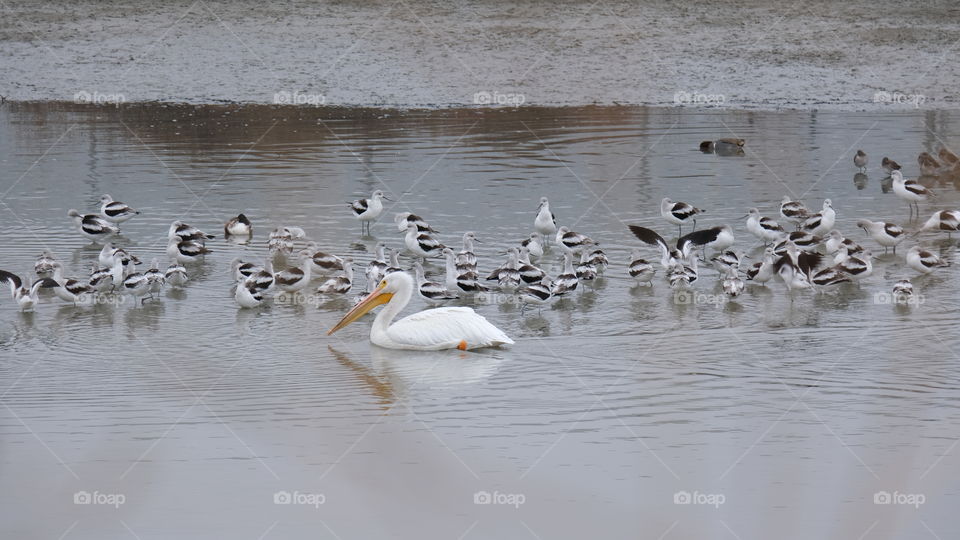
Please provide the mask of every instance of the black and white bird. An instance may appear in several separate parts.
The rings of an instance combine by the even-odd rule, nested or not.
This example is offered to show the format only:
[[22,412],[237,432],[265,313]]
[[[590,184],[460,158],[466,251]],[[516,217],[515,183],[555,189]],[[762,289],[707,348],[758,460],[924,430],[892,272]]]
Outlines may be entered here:
[[459,298],[455,292],[450,291],[447,287],[440,283],[428,280],[425,274],[422,264],[416,261],[412,266],[414,270],[418,293],[422,299],[431,304],[440,304]]
[[838,257],[843,259],[839,261],[835,260],[836,267],[850,277],[850,279],[857,283],[869,277],[873,274],[873,256],[871,252],[867,251],[852,255],[849,254],[846,246],[841,246]]
[[821,269],[813,273],[809,278],[810,283],[815,287],[818,292],[823,292],[827,290],[833,289],[845,283],[851,283],[852,279],[837,265]]
[[468,269],[476,270],[477,266],[477,258],[474,251],[474,243],[481,243],[477,238],[475,232],[469,231],[463,234],[463,249],[457,253],[456,258],[457,267],[462,267]]
[[147,300],[143,297],[150,293],[150,281],[145,273],[135,272],[124,278],[120,291],[124,294],[129,295],[134,297],[134,304],[136,305],[138,299],[142,298],[141,305]]
[[771,218],[762,216],[757,208],[750,208],[748,215],[746,225],[748,231],[766,244],[777,240],[786,233],[781,225]]
[[907,265],[911,268],[922,274],[929,274],[937,268],[950,266],[950,263],[942,259],[937,255],[924,249],[920,246],[914,246],[907,252],[906,259]]
[[241,213],[227,221],[224,226],[224,233],[226,238],[247,238],[251,237],[253,233],[252,224],[245,214]]
[[[307,254],[310,260],[311,266],[311,271],[319,275],[323,275],[335,272],[342,271],[342,258],[336,255],[319,250],[316,242],[311,241],[307,243],[306,248],[301,252]],[[378,248],[383,245],[378,243]]]
[[151,266],[143,273],[146,277],[148,286],[147,293],[151,299],[157,298],[155,295],[160,293],[165,284],[165,272],[161,272],[159,268],[159,259],[155,258],[152,261]]
[[524,284],[529,285],[540,282],[546,275],[545,271],[531,263],[529,249],[525,246],[519,247],[519,264],[518,269],[520,277]]
[[367,264],[365,271],[365,277],[367,285],[374,284],[379,284],[380,280],[384,277],[386,270],[388,266],[385,251],[387,248],[386,243],[380,242],[375,246],[375,254],[374,259]]
[[631,260],[628,267],[628,275],[635,281],[635,285],[652,285],[652,280],[656,272],[655,268],[643,258],[640,249],[634,248],[631,255]]
[[520,287],[521,277],[519,270],[519,250],[515,247],[508,248],[508,257],[506,262],[487,276],[486,280],[497,280],[500,290],[508,292],[514,292]]
[[892,171],[891,174],[893,191],[896,196],[908,202],[910,206],[910,213],[912,216],[915,208],[918,215],[919,213],[919,203],[926,201],[934,196],[933,192],[913,179],[908,180],[904,178],[900,171]]
[[735,240],[732,227],[725,224],[723,225],[689,233],[680,238],[677,243],[677,249],[686,256],[697,248],[702,249],[704,253],[708,248],[721,252],[727,249],[733,245]]
[[264,269],[263,267],[252,262],[244,261],[239,258],[236,258],[231,261],[231,271],[233,279],[237,281],[250,277],[251,275]]
[[448,290],[458,293],[474,293],[485,292],[490,289],[479,282],[479,276],[475,271],[458,269],[453,250],[448,247],[441,251],[445,258],[445,283]]
[[50,250],[44,249],[37,258],[34,265],[34,272],[39,277],[52,277],[54,270],[54,265],[58,262],[53,254]]
[[744,291],[745,285],[743,280],[739,276],[738,268],[734,266],[730,266],[726,270],[721,286],[725,294],[731,297],[737,297]]
[[352,257],[344,257],[343,264],[342,274],[328,279],[318,287],[317,292],[321,294],[345,294],[349,292],[352,287],[354,275],[353,272],[353,261]]
[[568,227],[564,226],[558,229],[555,238],[556,243],[567,253],[571,255],[575,255],[580,253],[587,244],[594,242],[588,236],[572,231]]
[[389,200],[384,194],[383,190],[377,190],[372,193],[370,198],[359,199],[350,203],[350,207],[355,217],[361,222],[362,230],[366,227],[366,231],[369,232],[370,226],[381,214],[383,210],[382,200]]
[[519,294],[519,301],[521,305],[521,315],[528,305],[535,305],[539,308],[548,302],[552,297],[552,291],[553,281],[548,277],[544,277],[540,282],[534,283],[523,289]]
[[140,212],[119,201],[115,201],[112,196],[108,194],[103,194],[100,199],[100,213],[103,218],[111,223],[118,224],[125,222],[135,216],[140,214]]
[[945,211],[939,211],[934,213],[914,235],[927,231],[943,231],[947,232],[949,237],[954,232],[960,231],[960,210],[947,210]]
[[96,292],[94,288],[89,284],[89,280],[82,280],[74,278],[67,278],[63,276],[64,266],[59,262],[53,263],[52,279],[57,282],[58,286],[53,289],[57,297],[64,301],[76,304],[86,303],[92,299],[92,294]]
[[72,218],[78,231],[83,237],[100,244],[107,242],[113,237],[119,233],[119,228],[96,214],[80,214],[76,209],[70,209],[66,215]]
[[893,247],[893,252],[896,253],[896,246],[906,237],[904,229],[900,226],[892,223],[884,222],[875,222],[864,219],[856,221],[857,226],[861,228],[878,243],[885,248],[885,253],[889,247]]
[[585,248],[581,253],[579,264],[575,267],[575,273],[578,279],[582,282],[586,282],[595,280],[598,274],[596,266],[591,262],[588,251]]
[[416,224],[419,231],[430,233],[438,233],[429,224],[418,215],[408,212],[403,212],[395,215],[394,220],[400,232],[406,232],[408,223],[412,223]]
[[643,227],[629,224],[628,228],[638,239],[647,244],[657,247],[661,253],[661,258],[660,263],[664,270],[668,270],[679,262],[682,263],[684,258],[680,251],[669,246],[662,236],[650,229]]
[[563,254],[563,270],[552,283],[551,292],[552,296],[557,297],[561,297],[571,293],[578,288],[579,282],[573,266],[573,259],[570,253]]
[[824,242],[822,238],[805,231],[792,231],[775,243],[773,247],[776,254],[783,255],[786,251],[787,244],[792,244],[804,251],[813,251]]
[[400,264],[399,259],[399,250],[394,249],[390,249],[389,256],[389,262],[386,269],[384,271],[384,276],[397,272],[402,272],[403,270]]
[[533,260],[539,259],[543,256],[544,250],[542,235],[536,232],[534,232],[526,239],[521,242],[521,246],[527,248],[530,256]]
[[713,266],[722,277],[727,274],[729,268],[739,269],[743,255],[731,250],[725,250],[710,259]]
[[914,287],[912,283],[909,279],[904,279],[896,282],[892,291],[892,295],[894,303],[903,304],[909,303],[913,301],[914,293]]
[[274,274],[274,286],[284,292],[291,293],[295,293],[305,289],[312,279],[312,272],[313,261],[308,250],[303,250],[299,253],[298,260],[300,266],[285,269]]
[[705,212],[705,211],[683,202],[673,201],[669,198],[664,198],[661,202],[660,210],[662,217],[670,223],[678,226],[678,235],[682,235],[682,225],[686,223],[693,223],[694,231],[696,227],[696,216]]
[[203,260],[204,255],[212,251],[205,247],[201,240],[182,240],[175,236],[174,239],[170,240],[166,249],[166,253],[169,259],[175,259],[182,264],[199,262]]
[[816,236],[823,236],[833,229],[836,221],[836,213],[832,206],[831,199],[825,199],[821,211],[814,213],[800,224],[800,230],[808,232]]
[[185,285],[189,279],[186,269],[183,265],[179,264],[176,260],[172,260],[165,271],[164,276],[165,282],[175,287],[181,287]]
[[775,263],[777,259],[773,247],[767,247],[764,252],[764,256],[760,262],[755,263],[747,270],[746,275],[747,280],[762,284],[769,282],[776,274]]
[[556,217],[551,211],[547,197],[541,197],[534,224],[535,231],[541,235],[545,240],[554,235],[557,231]]
[[838,230],[832,230],[827,235],[823,243],[827,254],[833,254],[839,251],[841,245],[845,246],[849,254],[862,252],[864,248],[852,240],[843,236]]
[[195,227],[178,220],[172,222],[168,230],[168,241],[177,238],[181,240],[204,242],[205,240],[215,238],[215,235],[206,233]]
[[667,279],[672,289],[681,289],[690,287],[698,278],[698,259],[694,256],[689,259],[689,265],[679,261],[673,264],[667,271]]
[[884,156],[881,162],[881,167],[884,173],[889,177],[894,170],[898,171],[901,170],[901,166],[895,161]]
[[442,252],[445,246],[429,233],[419,231],[416,224],[408,223],[404,241],[406,248],[414,255],[423,259],[442,256]]
[[54,288],[60,285],[51,278],[40,278],[28,287],[29,282],[25,282],[18,276],[10,272],[4,270],[0,270],[0,282],[6,282],[10,288],[12,297],[16,302],[21,311],[28,311],[33,309],[38,302],[40,288]]
[[256,278],[252,276],[238,281],[235,292],[235,300],[241,308],[250,309],[258,307],[262,304],[266,297],[267,290],[259,286]]
[[781,202],[780,209],[780,215],[786,220],[798,225],[810,217],[811,211],[800,201],[793,200],[788,196],[784,196]]
[[284,259],[292,253],[295,247],[295,241],[306,238],[306,233],[302,228],[285,226],[274,229],[269,235],[267,247],[271,257],[275,258]]

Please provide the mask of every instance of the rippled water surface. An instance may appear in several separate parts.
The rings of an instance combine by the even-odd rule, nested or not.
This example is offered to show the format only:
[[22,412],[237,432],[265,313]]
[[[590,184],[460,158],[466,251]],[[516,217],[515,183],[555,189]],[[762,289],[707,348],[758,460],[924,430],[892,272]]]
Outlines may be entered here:
[[[42,248],[50,248],[76,276],[87,272],[99,252],[76,234],[65,214],[70,207],[92,212],[104,192],[141,209],[144,214],[123,225],[123,244],[143,259],[163,256],[167,225],[177,217],[213,233],[240,210],[254,220],[255,241],[243,247],[218,238],[184,290],[165,290],[159,302],[75,308],[47,296],[34,313],[20,314],[5,293],[0,299],[0,529],[4,538],[858,538],[956,538],[960,533],[958,374],[958,265],[915,281],[923,303],[897,308],[880,298],[901,277],[915,277],[899,256],[880,254],[875,274],[860,286],[820,295],[805,290],[789,297],[781,284],[751,288],[734,302],[714,302],[717,274],[704,268],[692,304],[679,304],[659,275],[651,288],[632,288],[625,271],[631,248],[639,246],[624,225],[639,224],[677,235],[659,216],[658,201],[666,195],[708,209],[699,226],[734,223],[740,249],[760,253],[741,218],[752,205],[773,216],[782,195],[792,193],[814,207],[830,197],[842,232],[877,250],[853,222],[862,217],[909,223],[906,205],[885,189],[879,158],[889,154],[915,178],[917,153],[960,143],[957,118],[945,113],[751,113],[607,108],[421,112],[345,111],[314,108],[133,106],[118,109],[9,104],[0,109],[0,267],[25,274]],[[474,307],[518,341],[508,348],[475,352],[410,353],[379,349],[368,343],[369,317],[328,338],[325,333],[351,305],[349,299],[239,311],[230,293],[229,260],[265,257],[267,232],[281,225],[302,226],[322,247],[365,264],[376,241],[403,244],[391,220],[376,223],[366,238],[344,203],[377,189],[387,191],[389,212],[412,211],[425,216],[451,246],[467,229],[478,232],[481,269],[493,269],[508,246],[529,235],[539,196],[548,195],[559,221],[600,241],[613,261],[604,278],[563,302],[523,313],[511,302]],[[697,152],[699,140],[733,135],[748,139],[746,156],[724,157]],[[940,196],[921,213],[960,206],[952,178],[925,178]],[[949,260],[955,258],[956,242],[934,234],[919,239]],[[860,147],[872,157],[867,176],[857,176],[850,157]],[[122,494],[123,505],[74,504],[77,492],[89,492],[97,503]],[[904,502],[923,496],[920,506],[874,504],[878,491]],[[478,492],[520,504],[474,504]],[[718,504],[674,504],[680,492]],[[274,504],[284,491],[303,504]],[[556,270],[556,250],[543,263]]]

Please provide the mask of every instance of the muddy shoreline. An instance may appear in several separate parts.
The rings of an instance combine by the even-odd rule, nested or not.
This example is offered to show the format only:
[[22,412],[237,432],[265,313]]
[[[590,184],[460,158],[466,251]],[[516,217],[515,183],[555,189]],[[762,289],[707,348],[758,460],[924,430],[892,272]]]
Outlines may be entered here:
[[774,5],[733,0],[718,8],[690,2],[536,2],[507,5],[491,2],[284,2],[267,4],[243,0],[230,2],[166,2],[161,5],[83,1],[75,3],[6,2],[0,24],[0,95],[8,101],[58,101],[101,104],[144,102],[257,104],[412,109],[475,107],[630,105],[767,109],[894,110],[959,108],[956,88],[960,70],[952,60],[960,49],[960,8],[949,2],[863,2]]

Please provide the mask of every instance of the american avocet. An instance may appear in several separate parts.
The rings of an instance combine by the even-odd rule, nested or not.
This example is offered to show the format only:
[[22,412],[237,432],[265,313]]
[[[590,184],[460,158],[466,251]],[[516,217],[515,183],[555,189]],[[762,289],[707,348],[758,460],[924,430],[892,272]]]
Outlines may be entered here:
[[521,246],[527,248],[532,259],[540,259],[543,255],[544,249],[542,240],[542,236],[538,233],[534,232],[526,239],[521,242]]
[[404,241],[406,247],[412,254],[425,260],[425,258],[442,256],[442,251],[446,247],[434,237],[428,233],[420,232],[415,224],[408,223]]
[[464,350],[515,343],[507,335],[469,308],[461,307],[436,308],[422,311],[393,323],[394,318],[408,303],[415,287],[412,277],[403,271],[385,276],[372,293],[347,313],[327,334],[332,333],[346,326],[380,304],[386,304],[385,308],[376,316],[371,329],[370,338],[373,343],[382,347],[394,349],[425,350],[459,349]]
[[[848,255],[842,260],[834,265],[853,280],[858,283],[873,274],[873,266],[872,262],[873,258],[872,252],[865,251],[854,255]],[[847,254],[847,248],[844,246],[840,248],[843,254]]]
[[150,298],[154,299],[156,294],[159,294],[165,284],[165,273],[159,270],[159,259],[155,258],[152,261],[151,266],[143,273],[146,277],[148,286],[148,293]]
[[884,247],[886,252],[889,247],[893,247],[894,254],[896,252],[896,247],[905,237],[904,229],[900,226],[892,223],[882,222],[875,222],[865,219],[857,220],[857,226],[861,228],[883,247]]
[[420,297],[427,302],[433,304],[440,304],[458,298],[457,294],[447,289],[443,284],[428,280],[425,274],[422,264],[416,261],[412,266],[415,274],[415,278],[417,286],[417,291]]
[[593,241],[585,235],[572,231],[567,226],[562,226],[557,231],[555,239],[556,243],[566,252],[572,255],[578,254],[587,244]]
[[244,261],[239,258],[236,258],[231,261],[231,271],[233,279],[236,281],[243,279],[263,269],[263,267],[248,261]]
[[931,154],[922,151],[917,160],[920,167],[922,177],[923,176],[934,176],[940,173],[941,165]]
[[195,227],[176,219],[171,225],[168,230],[168,240],[172,240],[176,237],[182,240],[190,240],[202,242],[206,240],[215,238],[215,235],[206,233]]
[[786,244],[786,253],[777,260],[774,267],[777,274],[784,283],[789,291],[796,289],[809,288],[811,284],[807,276],[820,264],[820,257],[816,254],[801,252],[797,246],[790,242]]
[[732,246],[735,240],[732,227],[725,224],[719,226],[692,232],[685,235],[678,240],[677,247],[681,253],[687,254],[698,248],[702,249],[705,254],[707,248],[717,251],[723,251]]
[[924,249],[920,246],[914,246],[907,252],[906,259],[907,265],[911,268],[922,274],[929,274],[939,267],[948,267],[950,263],[942,259],[937,255]]
[[556,297],[560,297],[568,294],[577,289],[579,282],[574,269],[572,255],[569,253],[564,253],[563,258],[563,271],[553,282],[551,290],[551,294]]
[[[136,305],[137,300],[145,296],[149,293],[150,283],[147,277],[144,273],[136,272],[131,274],[124,279],[120,290],[123,293],[134,297],[134,305]],[[146,298],[141,299],[141,305],[145,302]]]
[[545,197],[541,197],[536,218],[534,224],[534,229],[546,239],[555,234],[557,230],[556,219],[550,208],[548,199]]
[[539,307],[547,303],[552,297],[552,288],[553,282],[549,277],[545,277],[540,282],[534,283],[523,289],[519,294],[519,301],[521,305],[521,315],[528,305],[535,305]]
[[413,223],[417,225],[418,230],[422,232],[434,233],[439,232],[432,228],[429,224],[418,215],[408,212],[403,212],[395,215],[394,220],[400,232],[405,232],[409,223]]
[[955,154],[945,147],[941,147],[938,152],[938,156],[942,166],[942,170],[946,172],[957,168],[960,164],[960,158]]
[[40,277],[50,277],[53,275],[54,265],[58,262],[50,250],[44,250],[37,258],[34,265],[35,274]]
[[449,248],[445,248],[442,252],[445,258],[445,267],[446,271],[445,280],[446,287],[450,290],[456,292],[476,293],[490,290],[479,282],[479,275],[474,271],[467,270],[465,271],[457,268],[453,251]]
[[103,243],[119,233],[119,228],[97,215],[93,214],[80,214],[76,209],[69,209],[67,215],[73,219],[79,233],[84,237],[96,243]]
[[101,206],[100,211],[102,217],[106,220],[113,223],[118,224],[125,222],[135,216],[140,214],[140,212],[119,201],[115,201],[112,196],[108,194],[103,194],[100,199]]
[[502,291],[513,292],[519,288],[521,279],[519,268],[519,250],[515,247],[508,248],[508,258],[506,262],[493,272],[485,279],[490,280],[497,280],[499,287]]
[[62,276],[64,268],[60,262],[55,262],[52,266],[52,279],[58,283],[58,287],[54,287],[54,293],[61,299],[67,302],[74,303],[83,303],[89,299],[91,294],[95,292],[94,288],[89,284],[89,280],[84,281],[74,278],[66,278]]
[[776,260],[776,256],[772,247],[765,248],[764,256],[761,261],[753,264],[746,272],[747,280],[762,284],[769,282],[773,278],[776,273],[775,264]]
[[889,176],[894,170],[901,171],[901,166],[895,161],[886,157],[884,157],[881,162],[881,166],[884,173]]
[[253,233],[252,228],[252,224],[245,214],[241,213],[227,221],[224,226],[224,231],[225,237],[251,237]]
[[274,274],[274,283],[277,288],[284,292],[295,293],[305,289],[312,279],[311,273],[313,262],[308,251],[305,250],[300,252],[298,259],[300,263],[299,267],[288,268]]
[[342,258],[336,255],[318,250],[317,243],[312,241],[307,243],[306,248],[300,252],[305,254],[310,258],[312,272],[321,275],[342,270]]
[[854,165],[860,170],[865,171],[867,167],[868,160],[868,156],[862,149],[858,149],[856,153],[853,158]]
[[779,211],[781,216],[788,221],[798,225],[810,217],[811,212],[801,201],[791,200],[789,196],[784,196],[781,202]]
[[821,292],[835,288],[840,285],[846,283],[851,283],[852,279],[838,266],[831,266],[814,272],[810,278],[810,283],[816,287],[819,292]]
[[379,217],[383,210],[382,199],[390,200],[384,194],[383,190],[377,190],[372,193],[370,198],[359,199],[350,203],[350,207],[356,218],[361,221],[362,231],[365,225],[368,233],[371,223]]
[[302,228],[296,227],[287,227],[286,226],[276,228],[270,233],[267,246],[271,257],[278,257],[285,258],[292,253],[295,246],[295,241],[306,238],[306,233]]
[[745,285],[743,281],[739,276],[738,267],[732,266],[727,268],[726,273],[721,283],[723,291],[730,297],[737,297],[743,292]]
[[682,234],[682,224],[692,222],[694,230],[696,227],[696,216],[705,212],[705,211],[684,202],[673,201],[669,198],[664,198],[661,202],[660,210],[662,217],[670,223],[678,226],[678,235]]
[[474,251],[474,243],[481,243],[476,237],[475,232],[469,231],[463,235],[463,248],[456,256],[456,264],[460,267],[466,267],[475,270],[477,266],[477,258]]
[[894,303],[908,303],[912,300],[914,293],[914,287],[912,283],[909,279],[903,279],[896,282],[893,288],[892,294]]
[[848,253],[857,253],[863,251],[863,247],[852,240],[844,237],[838,230],[832,230],[827,235],[823,244],[827,254],[831,254],[836,253],[841,245],[846,247]]
[[531,263],[529,251],[526,246],[521,246],[519,249],[519,263],[518,270],[522,281],[528,285],[539,282],[545,277],[546,273],[540,268]]
[[181,263],[192,263],[202,261],[205,254],[212,252],[200,241],[194,240],[180,240],[176,237],[169,242],[166,251],[168,258],[175,259]]
[[98,255],[98,261],[101,266],[112,266],[114,260],[120,260],[124,267],[124,272],[126,276],[135,271],[135,266],[140,264],[141,260],[123,248],[115,247],[112,243],[108,243],[103,247]]
[[253,273],[244,280],[249,287],[253,287],[261,292],[266,293],[273,289],[275,285],[275,273],[272,259],[268,256],[260,269]]
[[786,253],[787,244],[792,244],[804,251],[811,251],[817,248],[823,242],[822,238],[805,231],[793,231],[782,238],[773,246],[776,254],[781,255]]
[[366,267],[365,272],[366,283],[371,284],[377,284],[383,277],[388,266],[385,251],[387,249],[386,244],[379,241],[375,247],[375,258],[369,262]]
[[575,273],[578,279],[582,282],[592,281],[596,279],[598,274],[597,268],[590,260],[588,251],[585,248],[581,253],[579,264],[575,267]]
[[0,270],[0,282],[5,282],[9,285],[12,297],[17,303],[21,311],[25,311],[32,310],[38,301],[38,293],[40,288],[51,288],[58,287],[59,284],[51,278],[43,278],[36,280],[33,284],[28,287],[29,282],[22,281],[20,277],[7,271]]
[[916,231],[913,235],[926,231],[947,231],[949,236],[954,232],[960,231],[960,210],[936,211],[924,224],[921,228]]
[[928,189],[913,179],[908,180],[904,178],[900,171],[893,171],[891,174],[893,190],[896,195],[910,204],[911,216],[915,206],[918,215],[919,213],[919,202],[924,202],[933,196],[933,192]]
[[[679,289],[688,288],[698,278],[698,274],[696,270],[693,266],[687,266],[680,262],[676,262],[667,271],[666,277],[672,289]],[[693,265],[696,265],[697,257],[691,259]]]
[[761,216],[758,208],[750,208],[748,215],[746,225],[748,231],[766,244],[777,240],[786,233],[781,225],[771,218]]
[[389,254],[389,262],[387,267],[384,271],[384,276],[397,272],[402,272],[403,270],[399,261],[399,250],[395,249],[390,249]]
[[98,292],[104,292],[117,289],[121,286],[124,278],[123,265],[119,259],[115,259],[109,267],[103,268],[98,268],[94,266],[89,279],[89,284]]
[[599,274],[603,274],[609,264],[609,260],[602,248],[596,242],[591,240],[583,251],[587,253],[588,261],[595,266]]
[[345,294],[349,292],[353,284],[353,261],[352,257],[345,257],[343,260],[343,265],[342,275],[336,276],[327,280],[317,288],[317,292],[321,294]]
[[738,269],[741,263],[741,255],[731,250],[726,250],[709,259],[713,266],[721,276],[725,275],[730,267]]
[[186,284],[189,278],[185,267],[180,264],[175,260],[172,260],[168,266],[164,273],[165,282],[175,287],[181,287]]
[[821,236],[828,233],[834,227],[836,220],[836,213],[832,206],[831,199],[824,199],[822,210],[813,214],[800,224],[800,229],[811,233],[816,236]]
[[629,224],[628,228],[638,239],[647,244],[655,246],[659,248],[661,252],[661,259],[660,264],[666,271],[678,262],[682,262],[683,255],[677,249],[671,249],[664,239],[659,234],[652,230],[647,228]]
[[255,308],[261,305],[265,297],[266,290],[258,286],[257,282],[255,277],[252,276],[238,281],[234,296],[236,302],[241,308],[250,309]]
[[631,260],[628,267],[628,273],[630,277],[634,279],[636,285],[652,284],[652,279],[656,272],[655,268],[648,262],[642,258],[642,254],[639,249],[633,248],[631,256]]

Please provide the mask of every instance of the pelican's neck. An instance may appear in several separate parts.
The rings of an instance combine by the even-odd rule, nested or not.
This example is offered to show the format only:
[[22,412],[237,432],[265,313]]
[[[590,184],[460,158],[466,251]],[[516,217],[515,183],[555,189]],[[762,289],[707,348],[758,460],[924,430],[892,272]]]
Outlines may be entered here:
[[412,281],[404,280],[391,299],[377,315],[374,321],[371,331],[371,335],[378,334],[385,334],[395,318],[407,305],[412,295]]

